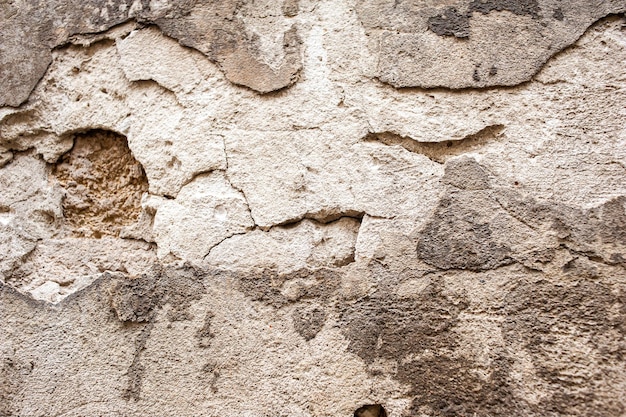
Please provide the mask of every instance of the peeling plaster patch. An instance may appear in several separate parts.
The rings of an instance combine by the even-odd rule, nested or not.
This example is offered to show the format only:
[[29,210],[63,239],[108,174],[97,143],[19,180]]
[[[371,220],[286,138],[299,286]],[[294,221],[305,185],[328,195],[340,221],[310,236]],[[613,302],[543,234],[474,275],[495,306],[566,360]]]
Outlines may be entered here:
[[[2,43],[0,72],[2,83],[0,105],[18,106],[28,99],[31,92],[51,62],[51,50],[66,43],[72,36],[105,31],[115,26],[134,19],[142,23],[154,23],[167,35],[179,40],[182,44],[199,50],[219,66],[231,82],[265,93],[285,88],[296,82],[301,68],[300,55],[300,41],[295,25],[284,33],[279,45],[284,49],[284,57],[279,68],[273,69],[262,60],[257,38],[249,35],[246,26],[237,13],[246,2],[231,0],[214,4],[210,2],[185,2],[178,4],[167,1],[149,4],[143,7],[143,3],[128,4],[130,0],[114,0],[101,9],[97,1],[92,0],[79,6],[58,1],[48,2],[43,6],[37,2],[25,3],[13,13],[0,15],[6,31],[6,42]],[[93,14],[93,10],[102,10],[101,14]]]
[[87,286],[106,271],[119,271],[134,275],[139,274],[151,266],[155,260],[154,245],[141,240],[127,240],[118,238],[122,229],[135,225],[141,211],[141,199],[148,186],[142,167],[134,158],[127,146],[125,138],[110,131],[91,131],[75,135],[74,147],[57,162],[49,165],[30,152],[17,154],[11,163],[0,170],[0,183],[5,191],[0,198],[0,214],[3,231],[0,240],[0,247],[7,245],[0,260],[0,271],[3,281],[24,292],[30,292],[35,298],[52,302],[58,302],[69,295]]
[[111,132],[99,131],[92,131],[75,136],[74,148],[53,167],[52,173],[64,190],[63,209],[64,227],[74,236],[99,238],[106,235],[119,237],[120,229],[136,222],[141,211],[141,197],[148,189],[148,182],[142,167],[135,159],[129,150],[126,138]]

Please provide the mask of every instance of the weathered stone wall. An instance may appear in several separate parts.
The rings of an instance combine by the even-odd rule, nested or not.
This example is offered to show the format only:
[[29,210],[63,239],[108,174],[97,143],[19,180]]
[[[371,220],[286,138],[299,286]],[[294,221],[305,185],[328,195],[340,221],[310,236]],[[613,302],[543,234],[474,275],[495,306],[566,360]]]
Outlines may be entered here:
[[625,416],[626,412],[626,12],[624,0],[571,1],[547,0],[395,0],[55,1],[9,0],[0,5],[0,416],[421,416]]

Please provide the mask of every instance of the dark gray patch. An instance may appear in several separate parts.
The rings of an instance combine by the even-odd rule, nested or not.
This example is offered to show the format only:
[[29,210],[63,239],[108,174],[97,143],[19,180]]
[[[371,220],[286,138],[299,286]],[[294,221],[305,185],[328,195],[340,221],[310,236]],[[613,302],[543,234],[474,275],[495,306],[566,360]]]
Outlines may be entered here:
[[209,375],[209,379],[208,383],[212,393],[215,394],[218,392],[217,382],[220,376],[218,365],[215,362],[211,361],[205,364],[202,369],[203,374]]
[[479,82],[481,80],[479,72],[479,67],[475,68],[473,74],[472,73],[472,78],[475,82]]
[[133,360],[127,371],[128,384],[123,394],[123,399],[139,401],[142,383],[146,367],[141,363],[141,358],[152,330],[156,313],[167,303],[170,307],[166,317],[171,321],[189,320],[193,318],[187,310],[192,301],[200,299],[205,290],[200,280],[202,273],[190,267],[175,268],[164,268],[156,265],[152,272],[133,279],[116,278],[109,291],[110,303],[119,320],[124,322],[126,326],[143,326],[135,341],[135,351]]
[[473,0],[470,4],[469,8],[470,12],[479,12],[485,14],[487,14],[493,11],[509,11],[517,15],[528,15],[538,19],[540,11],[538,0]]
[[498,68],[496,66],[492,66],[489,71],[489,75],[492,76],[493,76],[497,75],[498,71]]
[[[321,269],[313,271],[306,269],[305,269],[286,274],[281,274],[271,270],[264,270],[258,273],[240,274],[236,276],[239,282],[239,288],[242,292],[256,301],[260,301],[278,308],[295,301],[302,300],[314,300],[324,301],[328,299],[333,295],[340,284],[341,276],[338,271],[330,269]],[[302,279],[311,279],[315,279],[316,283],[310,286],[301,286],[295,296],[288,299],[281,292],[283,284],[289,280]]]
[[563,21],[564,19],[564,15],[562,10],[559,6],[559,8],[556,8],[553,13],[553,18],[559,21]]
[[128,379],[127,386],[123,394],[123,398],[126,400],[132,399],[138,401],[140,397],[142,383],[145,371],[145,367],[141,363],[141,357],[151,333],[153,327],[153,323],[149,323],[142,325],[144,326],[141,330],[135,342],[135,350],[132,362],[127,371],[127,375]]
[[152,320],[156,308],[160,303],[161,294],[157,287],[158,278],[154,276],[144,275],[138,278],[119,281],[112,289],[111,296],[111,301],[112,307],[120,321],[127,322],[148,322]]
[[362,358],[369,365],[379,358],[389,359],[401,361],[406,355],[415,354],[447,348],[452,349],[457,346],[459,340],[454,330],[458,322],[458,314],[468,307],[465,300],[455,300],[442,293],[443,285],[437,281],[428,286],[418,297],[409,299],[400,299],[388,294],[369,297],[360,300],[346,308],[342,316],[346,336],[350,341],[348,349]]
[[313,339],[322,328],[324,325],[326,318],[326,312],[322,307],[314,305],[312,306],[302,306],[295,309],[292,315],[292,317],[294,328],[306,341]]
[[600,225],[599,228],[599,233],[602,243],[609,244],[618,244],[626,246],[626,196],[621,196],[612,199],[603,204],[599,209],[592,210],[592,214],[598,217]]
[[490,368],[488,378],[478,377],[480,366],[456,353],[462,346],[461,339],[455,329],[459,322],[459,314],[469,307],[464,298],[455,299],[443,292],[442,282],[436,280],[414,299],[402,299],[390,294],[380,294],[374,297],[365,298],[347,307],[343,315],[344,331],[350,343],[348,349],[362,358],[369,365],[379,359],[396,361],[398,368],[395,378],[411,387],[409,393],[413,399],[409,415],[421,415],[425,406],[427,415],[440,416],[510,416],[520,410],[523,403],[514,396],[509,372],[510,364],[504,357],[497,357]]
[[459,13],[457,9],[453,7],[449,7],[444,10],[443,13],[428,18],[428,28],[439,36],[453,36],[459,38],[468,38],[470,34],[470,29],[469,16],[466,14]]
[[[544,380],[550,395],[536,406],[531,407],[536,414],[603,416],[622,416],[624,411],[623,404],[595,391],[590,381],[610,381],[612,369],[623,369],[625,359],[624,348],[626,341],[626,300],[623,290],[615,291],[604,283],[581,280],[570,283],[553,282],[542,280],[533,282],[524,280],[518,283],[508,295],[504,303],[506,316],[503,331],[507,342],[521,342],[524,349],[529,352],[538,376]],[[592,353],[585,355],[588,359],[582,363],[570,361],[568,355],[572,353],[576,355],[579,348],[562,343],[562,337],[575,339]]]
[[209,347],[212,339],[213,339],[214,335],[211,329],[211,325],[214,314],[210,311],[206,313],[203,328],[199,329],[196,336],[199,340],[199,346],[204,348],[205,347]]
[[478,212],[467,207],[462,201],[453,194],[448,198],[442,199],[431,221],[426,226],[422,232],[417,247],[417,254],[424,262],[442,269],[465,269],[475,271],[482,271],[496,268],[513,263],[510,248],[496,241],[493,237],[490,222],[480,219],[484,217]]
[[623,265],[623,255],[626,245],[626,211],[624,207],[626,197],[620,196],[608,201],[602,205],[586,211],[567,206],[558,202],[550,203],[540,203],[531,198],[525,197],[515,191],[502,189],[492,194],[496,201],[512,216],[532,229],[539,233],[552,232],[556,237],[555,244],[567,249],[576,256],[583,256],[593,261],[610,265]]
[[492,228],[493,213],[499,208],[485,190],[489,188],[488,173],[472,158],[461,158],[448,162],[442,182],[461,190],[451,189],[445,197],[441,199],[432,219],[423,228],[417,246],[417,254],[424,262],[442,269],[466,269],[476,271],[488,270],[513,263],[510,248],[499,241],[500,229],[495,237]]
[[444,175],[442,178],[442,183],[450,185],[463,190],[485,190],[490,188],[488,172],[474,159],[467,157],[462,157],[457,159],[453,159],[447,162]]
[[411,362],[400,368],[397,377],[403,381],[411,381],[414,387],[412,392],[413,400],[409,415],[423,415],[422,411],[424,407],[428,409],[428,415],[439,417],[472,417],[476,416],[507,417],[513,415],[529,415],[523,412],[528,406],[525,402],[515,396],[513,389],[513,382],[510,376],[510,361],[502,356],[496,358],[490,367],[486,378],[478,377],[481,367],[466,358],[457,358],[444,355],[437,355],[433,357]]
[[121,322],[148,322],[153,319],[156,311],[166,304],[171,305],[166,315],[170,321],[178,321],[189,320],[193,318],[188,311],[191,302],[199,299],[205,292],[205,288],[201,282],[202,272],[190,267],[184,267],[176,269],[156,266],[150,274],[144,274],[140,277],[132,279],[123,278],[116,281],[110,291],[110,300],[112,308]]
[[179,321],[192,320],[193,316],[189,311],[192,302],[199,300],[207,292],[201,279],[206,275],[211,273],[188,266],[184,266],[177,268],[164,268],[162,275],[161,286],[162,292],[161,301],[161,305],[168,305],[167,319],[171,321]]

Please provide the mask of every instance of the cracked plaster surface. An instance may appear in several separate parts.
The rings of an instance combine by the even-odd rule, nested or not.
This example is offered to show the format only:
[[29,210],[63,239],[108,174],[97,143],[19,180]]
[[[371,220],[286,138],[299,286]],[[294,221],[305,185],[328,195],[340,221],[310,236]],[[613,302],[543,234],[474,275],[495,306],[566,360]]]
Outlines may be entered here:
[[[623,415],[624,343],[626,146],[625,107],[626,24],[623,16],[601,17],[622,10],[619,2],[601,2],[595,11],[574,1],[548,17],[549,2],[449,2],[469,23],[451,29],[433,17],[444,12],[440,6],[413,10],[403,1],[392,12],[387,2],[301,2],[238,2],[236,22],[259,33],[249,38],[267,66],[275,69],[288,59],[281,41],[297,22],[299,81],[287,89],[263,95],[233,83],[232,67],[246,57],[236,49],[218,59],[183,40],[176,18],[155,26],[131,21],[100,34],[76,35],[51,48],[51,62],[23,105],[0,108],[0,292],[2,313],[0,415],[166,414],[348,416],[364,404],[384,404],[389,416],[506,415]],[[52,173],[74,148],[78,137],[104,131],[126,139],[128,151],[144,171],[147,184],[137,208],[121,227],[102,237],[64,235],[66,191]],[[413,71],[425,58],[398,59],[398,38],[432,39],[435,52],[452,41],[481,55],[494,25],[508,25],[499,37],[518,30],[519,38],[490,58],[499,69],[493,84],[485,83],[482,63],[478,81],[473,78],[475,58],[457,49],[444,49],[455,57],[443,70]],[[387,68],[404,73],[408,81],[392,82]],[[414,21],[414,32],[385,33]],[[482,87],[459,91],[431,86]],[[87,390],[77,388],[93,380],[102,382]],[[522,43],[526,56],[510,52]]]

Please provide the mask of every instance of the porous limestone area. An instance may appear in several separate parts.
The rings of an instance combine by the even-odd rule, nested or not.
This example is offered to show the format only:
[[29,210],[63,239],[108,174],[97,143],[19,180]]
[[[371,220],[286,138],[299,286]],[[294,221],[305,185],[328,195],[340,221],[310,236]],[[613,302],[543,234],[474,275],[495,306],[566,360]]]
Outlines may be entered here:
[[219,417],[479,417],[626,416],[626,2],[622,0],[193,0],[8,0],[0,5],[0,417],[196,416]]

